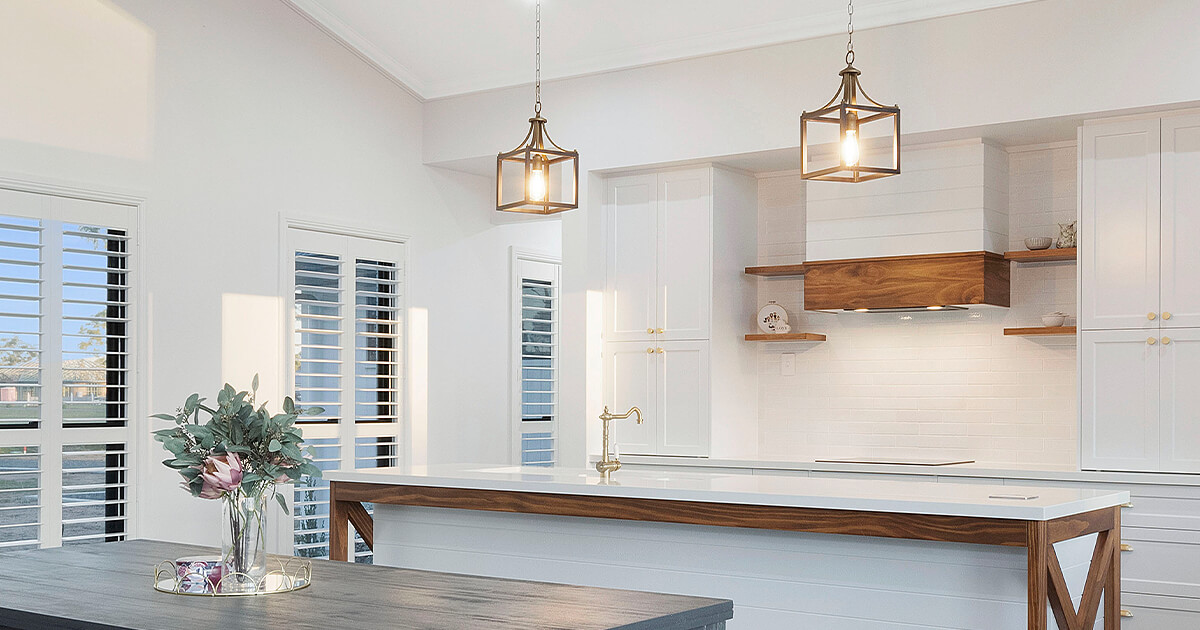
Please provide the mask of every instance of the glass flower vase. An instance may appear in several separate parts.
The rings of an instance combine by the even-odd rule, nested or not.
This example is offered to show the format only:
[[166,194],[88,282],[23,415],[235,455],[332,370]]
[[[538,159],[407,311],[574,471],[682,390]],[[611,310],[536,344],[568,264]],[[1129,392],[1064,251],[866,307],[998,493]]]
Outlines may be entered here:
[[225,496],[223,503],[222,530],[222,559],[224,568],[220,591],[225,592],[250,592],[255,591],[267,572],[266,556],[267,504],[274,492],[270,487],[258,492],[246,492],[239,488]]

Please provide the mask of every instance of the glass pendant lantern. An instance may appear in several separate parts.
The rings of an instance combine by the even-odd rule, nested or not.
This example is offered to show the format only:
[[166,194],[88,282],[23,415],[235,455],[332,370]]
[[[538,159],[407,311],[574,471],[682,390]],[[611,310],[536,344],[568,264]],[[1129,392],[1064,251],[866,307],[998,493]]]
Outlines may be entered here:
[[[853,32],[853,0],[848,5],[849,20],[847,30],[848,38],[845,68],[840,72],[841,86],[832,99],[821,108],[812,112],[804,111],[800,117],[801,179],[848,182],[868,181],[900,173],[900,111],[898,106],[885,106],[871,99],[862,89],[859,83],[860,71],[854,67]],[[831,152],[813,151],[814,129],[833,129],[837,129],[837,149]],[[868,126],[870,131],[878,129],[890,135],[891,142],[890,153],[864,145],[866,136],[863,129]],[[886,155],[890,160],[872,164],[868,158]],[[826,159],[824,153],[833,153]]]
[[540,81],[540,43],[541,1],[536,4],[535,59],[535,98],[534,117],[529,119],[530,127],[526,136],[519,146],[510,151],[499,153],[497,160],[497,211],[539,214],[554,214],[578,207],[578,152],[564,149],[553,142],[546,131],[546,119],[541,116]]

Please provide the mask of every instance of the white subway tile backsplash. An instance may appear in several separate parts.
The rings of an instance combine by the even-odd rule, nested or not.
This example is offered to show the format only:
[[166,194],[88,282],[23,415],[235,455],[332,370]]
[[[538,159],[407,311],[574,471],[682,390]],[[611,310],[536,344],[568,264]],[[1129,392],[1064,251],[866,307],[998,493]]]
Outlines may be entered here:
[[[1012,267],[1012,308],[985,307],[957,312],[898,314],[809,313],[802,310],[803,279],[759,279],[758,301],[775,300],[789,311],[793,330],[827,333],[827,342],[804,344],[759,344],[760,457],[802,459],[860,456],[966,457],[987,463],[1024,463],[1071,466],[1077,464],[1076,341],[1069,337],[1027,338],[1002,335],[1002,328],[1040,325],[1040,315],[1056,310],[1075,315],[1076,267],[1070,263],[1047,263]],[[1076,219],[1076,150],[1072,145],[1012,153],[1000,161],[967,145],[947,151],[932,151],[910,171],[928,180],[931,171],[986,163],[987,205],[987,232],[994,235],[995,246],[975,249],[1022,249],[1026,236],[1058,236],[1058,223]],[[785,264],[805,261],[807,244],[822,235],[855,236],[845,225],[886,212],[875,195],[890,194],[918,196],[904,175],[849,190],[804,185],[797,175],[759,179],[759,264]],[[855,246],[887,256],[899,244],[901,254],[937,250],[936,234],[904,237],[874,246],[860,234]],[[942,191],[924,197],[932,205],[911,208],[919,214],[953,208],[942,205],[961,193]],[[779,354],[795,354],[796,375],[780,376]],[[1007,226],[994,225],[1007,214]]]

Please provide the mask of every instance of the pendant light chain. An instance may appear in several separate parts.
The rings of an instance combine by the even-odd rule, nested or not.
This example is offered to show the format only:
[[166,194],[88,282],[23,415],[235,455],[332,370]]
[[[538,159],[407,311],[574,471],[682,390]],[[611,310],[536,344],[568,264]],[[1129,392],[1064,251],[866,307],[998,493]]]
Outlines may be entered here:
[[536,4],[535,35],[535,114],[540,116],[542,106],[540,98],[540,92],[541,52],[540,48],[541,32],[541,0],[537,0]]
[[849,65],[853,64],[854,59],[853,40],[854,29],[853,24],[853,15],[854,13],[853,0],[849,0],[848,5],[848,20],[847,31],[848,37],[846,59],[846,63]]

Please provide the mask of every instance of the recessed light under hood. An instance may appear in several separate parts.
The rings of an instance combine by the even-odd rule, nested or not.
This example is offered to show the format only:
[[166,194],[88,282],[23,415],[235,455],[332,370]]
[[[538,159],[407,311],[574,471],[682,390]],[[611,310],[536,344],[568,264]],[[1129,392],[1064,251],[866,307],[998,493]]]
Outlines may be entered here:
[[805,262],[804,309],[809,310],[843,310],[864,312],[911,312],[958,309],[974,305],[1010,306],[1010,282],[1009,263],[1001,254],[983,251],[817,261]]
[[873,308],[844,308],[843,311],[859,313],[905,313],[918,312],[941,311],[955,311],[968,310],[968,307],[956,305],[934,305],[923,307],[895,307]]

